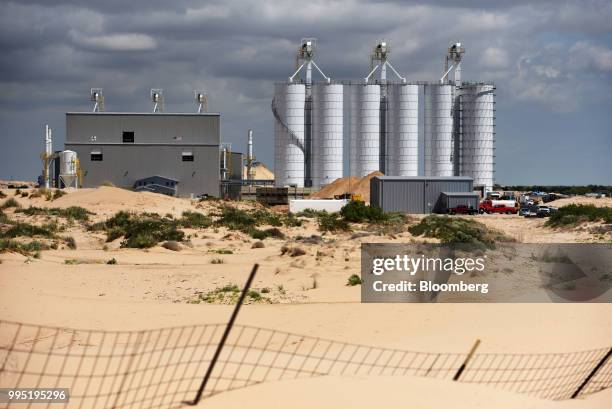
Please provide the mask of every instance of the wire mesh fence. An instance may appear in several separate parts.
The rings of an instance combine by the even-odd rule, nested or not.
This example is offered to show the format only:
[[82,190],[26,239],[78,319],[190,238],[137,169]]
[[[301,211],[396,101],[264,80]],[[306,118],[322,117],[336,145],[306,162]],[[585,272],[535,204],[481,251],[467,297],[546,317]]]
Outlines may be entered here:
[[[69,388],[70,402],[62,404],[47,404],[47,407],[92,408],[178,408],[193,399],[222,335],[225,325],[217,324],[138,331],[115,331],[79,330],[0,321],[0,388]],[[354,344],[248,326],[235,326],[219,357],[203,397],[268,381],[328,375],[407,375],[452,380],[468,354],[454,353],[429,353]],[[580,394],[589,394],[612,386],[612,359],[603,360],[609,356],[609,348],[571,353],[525,354],[474,354],[461,375],[460,382],[490,385],[516,392],[549,399],[569,399],[588,378]],[[42,404],[9,403],[7,407],[46,407]]]

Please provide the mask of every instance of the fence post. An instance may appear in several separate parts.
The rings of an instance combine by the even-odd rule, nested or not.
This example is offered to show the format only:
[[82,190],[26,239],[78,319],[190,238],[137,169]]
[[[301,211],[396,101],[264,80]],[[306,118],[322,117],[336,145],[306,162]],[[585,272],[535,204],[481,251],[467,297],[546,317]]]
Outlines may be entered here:
[[200,386],[196,396],[193,401],[186,401],[183,403],[193,406],[197,405],[201,399],[202,395],[209,380],[226,341],[229,335],[245,298],[249,290],[258,269],[259,265],[255,264],[252,269],[247,280],[240,296],[236,304],[231,317],[226,327],[222,337]]
[[474,354],[480,343],[480,339],[477,339],[465,359],[461,366],[456,373],[453,378],[453,381],[458,381],[460,377],[464,371],[469,361],[470,361]]
[[582,390],[604,365],[612,354],[612,348],[610,348],[606,354],[598,363],[592,370],[584,380],[573,394],[572,393],[571,399],[575,399],[579,395]]

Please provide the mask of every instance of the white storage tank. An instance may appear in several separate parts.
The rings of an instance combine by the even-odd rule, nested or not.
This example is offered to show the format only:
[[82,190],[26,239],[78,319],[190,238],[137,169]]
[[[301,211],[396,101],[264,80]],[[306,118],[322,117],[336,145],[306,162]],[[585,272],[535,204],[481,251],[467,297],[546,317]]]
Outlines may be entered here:
[[359,87],[359,101],[360,105],[359,110],[359,125],[357,151],[357,161],[356,176],[362,177],[379,170],[380,160],[380,86],[375,84],[367,84]]
[[494,85],[482,83],[475,84],[465,84],[461,89],[460,103],[461,113],[461,154],[460,169],[461,175],[473,177],[475,187],[483,187],[488,191],[492,191],[494,178],[494,143],[495,127],[494,122],[495,116]]
[[313,109],[312,166],[313,186],[318,187],[324,186],[343,176],[343,84],[314,84],[313,89]]
[[419,155],[418,143],[419,135],[418,123],[419,109],[419,86],[415,84],[388,84],[387,142],[387,174],[394,176],[417,176]]
[[60,153],[60,174],[65,175],[76,176],[77,172],[77,156],[76,152],[69,150],[65,150]]
[[360,125],[360,109],[359,92],[362,85],[350,84],[346,93],[349,113],[349,176],[356,176],[358,173],[358,144],[360,136],[359,133]]
[[449,84],[437,84],[434,83],[425,85],[424,102],[424,176],[444,177],[453,176],[454,172],[453,159],[453,92],[454,86]]
[[77,162],[77,153],[73,151],[69,150],[65,150],[59,153],[60,161],[60,172],[59,176],[63,183],[65,187],[77,187],[77,173],[78,169]]
[[275,113],[275,185],[281,187],[291,185],[304,186],[305,167],[304,156],[305,84],[280,83],[276,85],[273,106]]

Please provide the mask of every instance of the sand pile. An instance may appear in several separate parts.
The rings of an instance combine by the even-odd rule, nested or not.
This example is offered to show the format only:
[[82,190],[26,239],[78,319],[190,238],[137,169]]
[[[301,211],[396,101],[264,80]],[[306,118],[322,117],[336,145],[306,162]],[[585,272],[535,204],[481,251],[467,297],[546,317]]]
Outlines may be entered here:
[[[269,169],[261,162],[257,162],[253,164],[254,174],[254,179],[259,180],[274,180],[275,177],[273,172]],[[247,170],[246,165],[243,169],[243,178],[247,180]]]
[[370,196],[370,180],[374,177],[379,176],[383,176],[383,172],[375,171],[362,178],[351,176],[338,179],[323,188],[319,191],[311,195],[310,198],[317,199],[333,199],[334,196],[341,195],[345,193],[351,193],[359,195],[363,198],[364,201],[369,202]]
[[103,186],[98,188],[89,188],[76,190],[72,189],[67,189],[67,194],[56,200],[49,202],[42,202],[41,205],[47,207],[59,207],[64,208],[72,206],[80,206],[101,215],[113,214],[120,210],[129,210],[137,212],[152,212],[164,215],[168,213],[179,215],[185,210],[194,208],[190,199],[177,198],[149,192],[135,192],[120,188]]
[[351,176],[338,179],[327,185],[317,192],[313,193],[308,197],[315,199],[333,199],[335,195],[340,195],[352,191],[356,187],[360,180],[361,179],[357,177]]

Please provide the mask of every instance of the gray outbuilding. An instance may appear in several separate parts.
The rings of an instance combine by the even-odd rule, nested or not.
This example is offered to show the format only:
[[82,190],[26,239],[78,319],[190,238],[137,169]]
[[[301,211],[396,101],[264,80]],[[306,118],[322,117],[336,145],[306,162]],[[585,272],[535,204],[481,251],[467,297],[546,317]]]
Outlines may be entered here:
[[442,192],[441,197],[441,212],[448,212],[448,210],[461,206],[465,206],[472,209],[477,212],[479,204],[480,198],[479,194],[475,192]]
[[83,187],[95,187],[109,182],[119,187],[132,189],[137,181],[159,175],[175,181],[176,195],[184,197],[205,194],[215,197],[219,195],[220,175],[219,169],[220,115],[216,113],[135,113],[87,112],[87,113],[66,113],[66,149],[76,152],[80,163]]
[[370,204],[377,206],[388,212],[397,212],[423,214],[432,213],[445,213],[447,209],[447,202],[443,197],[442,192],[452,193],[456,192],[469,193],[473,192],[473,178],[460,176],[452,177],[410,177],[388,176],[379,176],[371,179],[370,186]]

